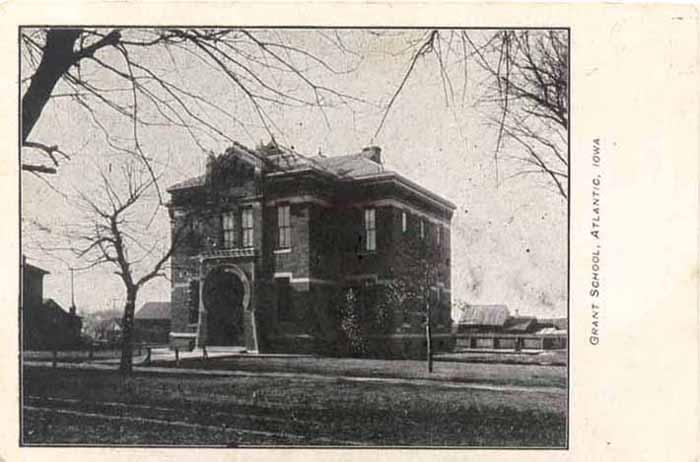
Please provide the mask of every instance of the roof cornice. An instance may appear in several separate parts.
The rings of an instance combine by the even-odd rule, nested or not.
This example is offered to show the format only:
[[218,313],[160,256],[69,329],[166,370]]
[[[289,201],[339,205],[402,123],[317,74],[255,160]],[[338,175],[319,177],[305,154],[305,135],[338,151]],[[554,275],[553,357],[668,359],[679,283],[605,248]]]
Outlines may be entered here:
[[378,182],[393,182],[401,186],[405,189],[449,211],[453,211],[457,208],[455,204],[425,188],[405,177],[395,172],[384,172],[380,173],[356,177],[343,181],[369,183]]

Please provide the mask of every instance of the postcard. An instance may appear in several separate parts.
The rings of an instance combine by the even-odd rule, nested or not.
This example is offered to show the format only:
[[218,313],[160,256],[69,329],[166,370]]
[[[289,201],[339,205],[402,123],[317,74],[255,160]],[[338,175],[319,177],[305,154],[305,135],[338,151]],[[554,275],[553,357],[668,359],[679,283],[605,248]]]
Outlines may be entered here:
[[2,384],[5,421],[0,454],[3,460],[48,460],[64,454],[84,460],[314,459],[367,457],[502,460],[695,460],[698,448],[698,14],[693,6],[589,4],[186,2],[26,2],[6,4],[2,15],[6,155],[1,165],[5,201]]

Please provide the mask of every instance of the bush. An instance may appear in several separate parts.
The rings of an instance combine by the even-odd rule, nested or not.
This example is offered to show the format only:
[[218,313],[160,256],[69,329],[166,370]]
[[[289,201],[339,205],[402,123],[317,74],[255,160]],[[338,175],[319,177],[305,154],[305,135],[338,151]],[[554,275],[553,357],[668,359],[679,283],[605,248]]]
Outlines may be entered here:
[[348,289],[345,294],[342,300],[338,311],[339,317],[340,331],[344,340],[344,344],[342,349],[344,353],[348,353],[354,356],[364,356],[368,351],[368,334],[364,320],[363,306],[359,302],[353,289]]

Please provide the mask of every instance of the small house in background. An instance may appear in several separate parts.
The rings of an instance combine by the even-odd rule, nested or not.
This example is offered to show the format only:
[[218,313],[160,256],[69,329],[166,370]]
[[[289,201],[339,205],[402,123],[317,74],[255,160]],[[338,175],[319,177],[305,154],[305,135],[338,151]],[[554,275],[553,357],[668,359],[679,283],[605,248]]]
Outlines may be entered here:
[[146,343],[158,343],[167,344],[169,341],[169,337],[171,322],[171,302],[147,302],[136,312],[134,321],[135,341]]
[[[169,340],[170,326],[170,302],[146,302],[136,312],[134,316],[134,330],[133,343],[167,344]],[[111,313],[109,317],[100,320],[94,328],[94,339],[100,342],[112,345],[117,345],[121,342],[123,333],[122,318]]]
[[22,344],[24,350],[40,350],[77,348],[81,341],[82,320],[76,313],[73,305],[69,311],[64,310],[56,301],[50,298],[43,299],[43,279],[50,272],[28,263],[23,256],[22,267]]
[[467,305],[458,318],[458,327],[460,331],[469,332],[486,332],[490,331],[494,332],[502,329],[510,315],[506,305]]
[[110,344],[117,344],[121,342],[122,334],[122,322],[121,318],[115,317],[105,319],[101,320],[95,328],[94,336],[97,341]]
[[44,277],[50,273],[43,269],[28,263],[27,264],[26,257],[23,258],[22,273],[22,279],[23,283],[22,290],[23,307],[32,307],[41,305],[43,302],[43,287]]
[[545,328],[552,328],[559,331],[567,331],[568,327],[568,319],[564,317],[565,318],[543,318],[538,320],[538,326]]
[[537,335],[542,336],[543,340],[544,349],[563,349],[567,348],[568,336],[568,318],[544,318],[537,321]]
[[511,350],[515,351],[528,350],[565,349],[567,344],[566,318],[545,319],[539,320],[535,317],[529,316],[511,316],[506,305],[468,305],[462,310],[455,327],[456,344],[458,348],[469,350]]

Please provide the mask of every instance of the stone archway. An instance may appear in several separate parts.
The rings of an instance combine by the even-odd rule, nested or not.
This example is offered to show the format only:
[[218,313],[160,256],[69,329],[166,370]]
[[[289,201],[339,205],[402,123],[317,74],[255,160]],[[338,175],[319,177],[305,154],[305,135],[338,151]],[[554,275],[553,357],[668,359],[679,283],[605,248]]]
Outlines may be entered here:
[[237,266],[226,266],[214,267],[206,276],[202,290],[203,303],[207,314],[206,331],[206,344],[214,346],[230,346],[241,345],[245,344],[244,312],[250,300],[250,287],[247,277]]

